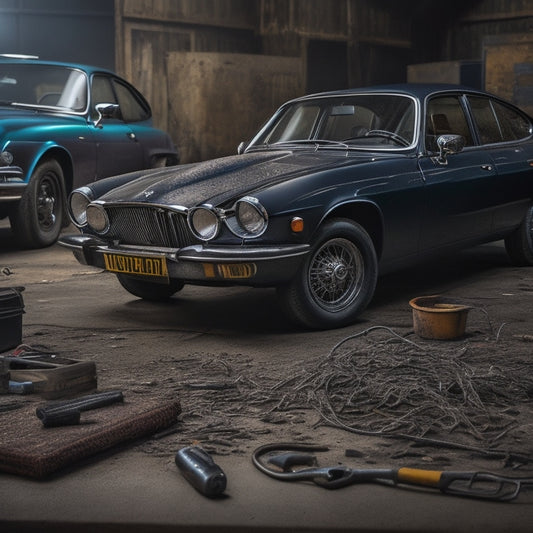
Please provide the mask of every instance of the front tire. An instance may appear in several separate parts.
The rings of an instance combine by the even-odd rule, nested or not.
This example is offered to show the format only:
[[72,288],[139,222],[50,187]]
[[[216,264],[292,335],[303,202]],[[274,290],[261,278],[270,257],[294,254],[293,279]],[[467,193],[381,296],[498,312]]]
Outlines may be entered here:
[[63,226],[64,215],[65,195],[64,175],[60,164],[54,160],[48,160],[38,164],[35,169],[20,201],[10,216],[11,226],[18,244],[25,248],[40,248],[52,245],[56,242]]
[[125,289],[131,294],[145,300],[159,302],[167,301],[177,292],[183,288],[184,283],[176,280],[171,280],[169,284],[164,284],[147,281],[134,277],[121,274],[117,274],[117,278],[121,285]]
[[528,209],[524,218],[520,226],[511,234],[505,238],[505,244],[506,250],[513,264],[517,266],[533,266],[533,205],[528,208]]
[[332,219],[324,224],[318,233],[311,250],[295,277],[289,284],[278,288],[278,293],[282,307],[291,320],[305,327],[316,329],[327,329],[345,326],[353,322],[366,307],[372,298],[375,290],[378,274],[378,265],[377,256],[370,236],[360,225],[348,219]]

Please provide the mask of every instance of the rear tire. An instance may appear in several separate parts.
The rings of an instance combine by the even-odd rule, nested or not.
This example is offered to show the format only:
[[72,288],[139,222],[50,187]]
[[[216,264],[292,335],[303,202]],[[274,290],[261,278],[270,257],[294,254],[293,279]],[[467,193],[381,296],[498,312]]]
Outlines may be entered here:
[[65,189],[63,172],[59,163],[54,160],[48,160],[38,164],[35,169],[20,201],[10,215],[11,226],[18,244],[25,248],[40,248],[52,245],[56,242],[63,226],[65,198]]
[[506,250],[513,264],[517,266],[533,266],[533,204],[527,210],[524,218],[520,226],[511,234],[505,238],[505,244]]
[[168,301],[174,294],[182,289],[185,283],[175,280],[171,280],[169,285],[142,280],[134,277],[121,274],[117,274],[117,278],[121,285],[125,289],[131,294],[145,300],[159,302]]
[[312,329],[326,329],[346,326],[355,321],[356,317],[364,310],[372,298],[376,287],[378,272],[377,256],[370,236],[360,225],[348,219],[332,219],[324,224],[318,233],[310,252],[293,280],[289,284],[277,288],[281,304],[290,319],[299,324]]

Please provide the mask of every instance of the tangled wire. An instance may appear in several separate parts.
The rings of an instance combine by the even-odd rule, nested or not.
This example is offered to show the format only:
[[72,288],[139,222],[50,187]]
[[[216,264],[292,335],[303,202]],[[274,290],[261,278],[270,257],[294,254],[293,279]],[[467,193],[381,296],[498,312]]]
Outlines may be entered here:
[[259,376],[251,363],[237,356],[219,355],[188,362],[189,372],[185,374],[180,386],[185,386],[191,404],[190,419],[203,420],[202,432],[214,431],[214,424],[205,425],[209,418],[230,436],[228,420],[242,417],[265,418],[265,414],[282,416],[301,411],[315,410],[319,415],[318,425],[328,425],[362,435],[406,439],[424,444],[455,448],[502,456],[501,450],[514,440],[513,430],[520,429],[520,404],[530,403],[533,396],[533,377],[522,354],[512,357],[512,348],[501,342],[502,352],[490,350],[494,355],[487,354],[487,347],[498,340],[470,340],[458,343],[415,342],[384,326],[375,326],[342,340],[325,356],[316,360],[299,362],[283,370],[283,377],[267,369]]
[[[508,405],[530,400],[533,382],[527,373],[515,368],[510,372],[487,360],[486,356],[468,355],[469,348],[464,344],[458,352],[454,352],[454,347],[433,352],[422,346],[398,335],[388,328],[377,326],[343,340],[315,368],[307,369],[275,385],[271,392],[283,393],[275,408],[281,410],[313,406],[328,423],[363,434],[388,436],[399,435],[421,438],[430,435],[455,432],[467,434],[492,446],[516,424],[515,413]],[[391,335],[375,340],[367,337],[378,330],[385,330]],[[351,341],[363,338],[367,341],[363,347],[360,341],[352,348],[347,347]]]

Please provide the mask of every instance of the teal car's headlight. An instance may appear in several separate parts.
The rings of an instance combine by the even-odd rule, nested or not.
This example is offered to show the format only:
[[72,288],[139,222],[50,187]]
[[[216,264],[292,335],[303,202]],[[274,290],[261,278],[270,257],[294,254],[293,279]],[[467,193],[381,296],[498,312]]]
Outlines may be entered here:
[[191,230],[197,238],[204,241],[208,241],[214,238],[218,235],[220,228],[220,220],[217,214],[211,206],[205,205],[206,206],[201,206],[191,209],[188,214],[188,223]]
[[0,154],[0,165],[5,166],[10,166],[13,162],[13,156],[10,152],[6,151],[2,151]]
[[239,236],[246,237],[257,237],[263,234],[267,227],[268,223],[268,215],[265,209],[259,201],[255,198],[246,196],[236,202],[235,209],[235,215],[238,226],[237,228],[232,228],[233,231],[241,229]]
[[69,212],[72,222],[78,227],[85,227],[87,224],[87,208],[93,198],[92,191],[86,187],[82,187],[72,192],[69,199]]
[[100,204],[95,203],[91,203],[87,208],[86,212],[87,222],[88,226],[96,232],[102,234],[106,233],[109,229],[109,219],[105,210]]

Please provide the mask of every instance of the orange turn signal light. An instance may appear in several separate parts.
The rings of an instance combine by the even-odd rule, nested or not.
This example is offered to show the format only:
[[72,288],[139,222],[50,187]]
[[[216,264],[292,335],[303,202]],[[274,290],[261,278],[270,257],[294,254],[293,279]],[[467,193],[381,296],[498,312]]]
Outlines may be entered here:
[[304,229],[304,222],[302,218],[298,217],[294,217],[291,221],[290,225],[292,231],[298,233],[303,231]]

